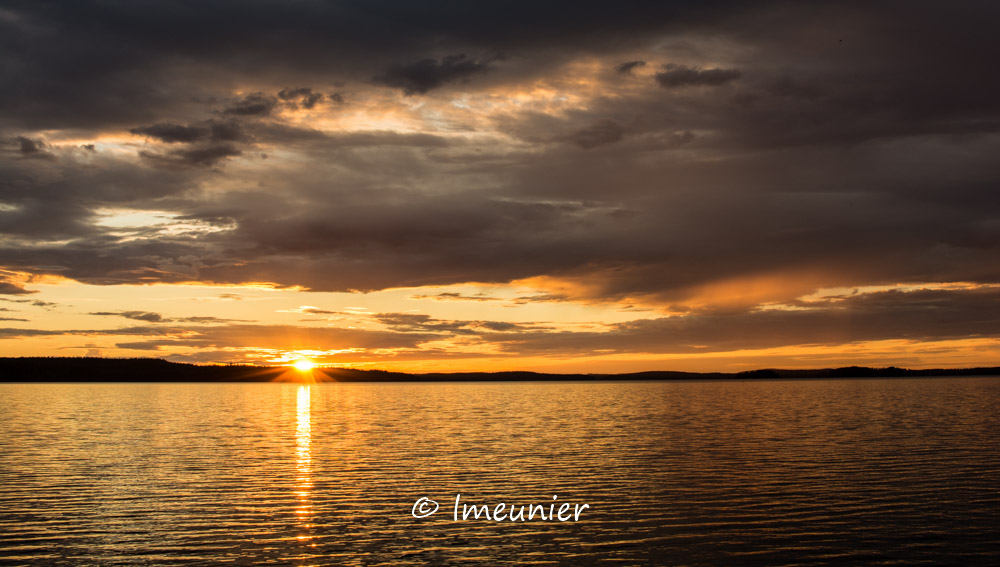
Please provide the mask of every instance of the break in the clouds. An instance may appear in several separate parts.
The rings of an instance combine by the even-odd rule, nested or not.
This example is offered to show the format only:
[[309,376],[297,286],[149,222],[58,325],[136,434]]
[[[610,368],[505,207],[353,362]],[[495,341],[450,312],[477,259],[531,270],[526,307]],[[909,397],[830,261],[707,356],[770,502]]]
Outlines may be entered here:
[[[253,285],[290,290],[378,293],[405,287],[412,302],[380,311],[397,317],[368,320],[396,333],[490,339],[494,353],[511,353],[509,325],[519,310],[539,305],[611,306],[667,316],[670,324],[618,323],[593,332],[611,342],[641,327],[666,354],[677,345],[708,341],[700,325],[707,313],[755,313],[832,288],[890,289],[899,285],[987,287],[997,283],[1000,80],[985,70],[1000,48],[993,25],[1000,9],[989,3],[879,2],[794,5],[785,2],[451,3],[340,2],[324,3],[227,2],[132,4],[79,1],[46,3],[12,2],[0,8],[0,44],[3,48],[0,135],[0,295],[35,293],[34,282],[81,282],[92,286],[147,285],[152,298],[159,284]],[[75,311],[162,325],[199,324],[190,317],[259,320],[258,314],[184,314],[157,307],[84,307]],[[768,315],[767,340],[732,340],[731,349],[798,344],[800,317]],[[437,313],[457,304],[507,309],[493,318]],[[472,284],[522,290],[499,298],[445,289]],[[343,309],[320,309],[312,314],[336,326]],[[905,331],[895,327],[878,336],[843,341],[902,339]],[[528,345],[551,324],[557,317],[522,332]],[[858,319],[881,310],[860,301],[852,311]],[[222,346],[190,342],[192,358]],[[993,297],[971,296],[986,310]],[[928,309],[927,326],[945,312]],[[552,299],[517,302],[515,296]]]

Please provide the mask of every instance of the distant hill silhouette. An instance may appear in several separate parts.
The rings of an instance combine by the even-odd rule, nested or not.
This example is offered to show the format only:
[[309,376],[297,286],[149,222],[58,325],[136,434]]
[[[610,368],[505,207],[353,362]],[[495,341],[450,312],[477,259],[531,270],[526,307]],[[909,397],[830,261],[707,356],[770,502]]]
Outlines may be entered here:
[[[267,382],[282,379],[296,379],[296,371],[287,367],[258,366],[237,364],[223,365],[197,365],[147,358],[36,357],[0,358],[0,382]],[[548,374],[524,371],[504,372],[475,372],[414,374],[376,370],[364,370],[330,367],[314,369],[314,376],[318,381],[363,382],[509,381],[675,380],[712,379],[840,378],[928,377],[933,376],[1000,376],[1000,367],[989,367],[954,369],[927,369],[915,370],[892,367],[878,368],[852,366],[843,368],[798,370],[764,369],[735,373],[701,373],[661,371],[615,374]]]

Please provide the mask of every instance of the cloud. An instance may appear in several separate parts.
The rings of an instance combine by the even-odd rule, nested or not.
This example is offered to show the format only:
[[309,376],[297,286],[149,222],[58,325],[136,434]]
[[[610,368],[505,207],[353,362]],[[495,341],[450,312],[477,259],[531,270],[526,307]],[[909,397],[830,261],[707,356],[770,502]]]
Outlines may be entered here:
[[[634,302],[690,312],[710,303],[738,308],[795,298],[820,286],[933,281],[997,282],[996,161],[1000,146],[996,74],[982,73],[982,58],[994,44],[997,7],[983,3],[943,12],[930,3],[909,4],[906,27],[891,7],[873,4],[821,14],[780,3],[626,3],[611,11],[599,4],[507,4],[399,3],[279,4],[250,2],[235,12],[227,3],[207,2],[196,12],[153,6],[82,2],[16,6],[0,26],[9,63],[0,70],[5,83],[20,86],[0,93],[0,125],[10,140],[0,158],[0,266],[103,285],[196,281],[226,284],[265,282],[328,291],[530,280],[541,290],[531,301]],[[101,210],[167,211],[176,221],[169,227],[113,228]],[[651,80],[623,80],[644,61],[676,61]],[[405,98],[385,86],[414,96],[446,89],[439,97]],[[510,53],[505,61],[462,54]],[[17,294],[28,291],[8,282],[0,291]],[[54,159],[24,159],[44,152]]]
[[[57,331],[34,329],[0,329],[1,338],[24,338],[44,336],[112,337],[118,348],[155,351],[164,349],[188,357],[229,348],[230,356],[235,352],[298,350],[353,350],[359,359],[377,358],[426,359],[455,354],[455,347],[441,347],[443,340],[463,347],[457,355],[572,357],[617,354],[700,354],[787,347],[855,345],[888,340],[919,342],[1000,338],[1000,287],[960,289],[926,288],[906,290],[897,289],[828,296],[765,309],[697,310],[681,315],[637,320],[612,324],[591,324],[574,329],[548,324],[435,318],[421,313],[379,313],[370,315],[371,320],[385,326],[385,330],[245,324],[198,324],[181,327],[165,325]],[[133,341],[114,337],[142,337]]]
[[400,313],[381,313],[374,316],[377,321],[393,329],[410,332],[417,331],[445,332],[455,334],[472,334],[471,330],[467,328],[471,323],[467,321],[449,321],[436,319],[426,314]]
[[441,333],[451,336],[474,336],[485,331],[501,332],[518,331],[529,331],[537,328],[535,325],[497,321],[465,320],[447,320],[435,318],[425,314],[405,313],[380,313],[372,315],[374,319],[393,330],[407,332],[426,332]]
[[[0,92],[0,108],[19,108],[21,112],[3,115],[3,121],[32,129],[129,125],[188,114],[202,102],[218,97],[217,85],[269,83],[271,88],[289,84],[282,75],[297,84],[368,80],[372,69],[385,69],[394,62],[424,58],[441,61],[434,51],[488,53],[509,50],[532,50],[567,44],[573,49],[599,49],[627,42],[634,45],[662,30],[700,19],[718,8],[718,4],[657,6],[632,2],[611,14],[606,8],[565,2],[458,7],[448,2],[425,2],[418,7],[380,0],[375,2],[311,3],[294,6],[251,1],[235,11],[227,1],[204,2],[196,11],[153,5],[140,10],[132,6],[82,0],[78,3],[64,2],[42,7],[28,3],[8,8],[9,16],[0,25],[11,64],[4,67],[8,82],[22,87]],[[566,54],[550,50],[561,59]]]
[[88,343],[81,348],[88,348],[84,356],[89,357],[99,357],[103,356],[103,350],[97,345],[92,343]]
[[209,130],[205,128],[186,126],[173,123],[159,123],[148,126],[134,128],[129,131],[134,134],[148,136],[167,143],[174,143],[181,142],[188,143],[206,139],[209,134]]
[[384,73],[372,79],[377,83],[399,88],[407,95],[423,94],[449,83],[467,79],[475,75],[487,73],[493,69],[492,62],[498,60],[498,56],[482,59],[470,59],[464,54],[447,55],[440,60],[429,58],[403,64],[394,64],[388,67]]
[[287,325],[227,324],[211,325],[189,325],[178,327],[162,325],[129,327],[109,329],[76,329],[56,330],[0,328],[0,339],[47,336],[86,337],[151,337],[140,341],[120,341],[116,344],[121,348],[129,348],[141,350],[156,350],[166,346],[194,349],[258,349],[264,351],[299,350],[388,349],[412,349],[425,342],[439,339],[440,335],[431,333],[386,331],[325,327],[304,327]]
[[620,74],[632,74],[633,70],[642,67],[646,66],[646,61],[640,60],[634,60],[621,63],[615,66],[615,71]]
[[264,116],[270,114],[278,102],[277,98],[271,95],[267,95],[261,92],[256,92],[247,95],[224,109],[222,113],[227,114],[243,116]]
[[67,334],[65,331],[61,331],[34,329],[0,328],[0,339],[21,338],[25,338],[45,336],[55,336]]
[[611,120],[604,120],[576,132],[569,137],[570,141],[584,149],[591,149],[596,147],[615,143],[623,139],[626,130],[619,124]]
[[639,320],[606,326],[601,331],[587,332],[535,329],[520,333],[482,334],[482,339],[511,354],[526,355],[546,352],[554,354],[635,353],[669,354],[702,353],[808,345],[837,345],[899,339],[917,342],[962,339],[969,337],[1000,337],[1000,309],[986,306],[1000,298],[1000,289],[990,288],[969,290],[946,290],[886,291],[813,302],[806,309],[786,310],[781,309],[738,311],[726,313],[693,313],[689,315]]
[[18,151],[25,156],[42,153],[42,149],[44,148],[44,143],[39,140],[34,140],[23,136],[19,136],[15,138],[15,140],[19,147]]
[[481,302],[504,301],[504,298],[488,296],[484,294],[467,295],[456,292],[442,292],[432,295],[420,294],[409,296],[409,299],[421,300],[422,299],[429,299],[437,301],[470,301]]
[[230,120],[226,121],[211,120],[208,122],[209,134],[208,139],[215,142],[225,142],[248,141],[249,137],[245,132],[243,127],[240,122]]
[[[301,87],[299,88],[287,88],[280,91],[277,95],[279,99],[295,106],[307,109],[311,109],[324,100],[326,96],[321,93],[315,92],[309,87]],[[337,97],[333,100],[338,103],[342,102],[340,95],[333,95]]]
[[211,316],[193,316],[169,318],[155,312],[133,311],[120,311],[116,312],[91,312],[90,315],[101,316],[116,316],[134,320],[156,323],[180,322],[195,323],[200,325],[207,324],[214,324],[238,322],[251,322],[248,320],[240,319],[222,318]]
[[0,294],[7,295],[22,295],[36,293],[36,291],[28,290],[17,284],[7,281],[0,281]]
[[106,316],[118,316],[130,319],[151,322],[162,322],[169,321],[160,314],[153,312],[131,311],[123,311],[119,312],[93,312],[89,315]]
[[210,167],[218,164],[229,158],[243,155],[243,151],[232,144],[225,143],[171,151],[161,154],[150,152],[141,152],[141,155],[156,164],[166,166],[197,167]]
[[173,321],[184,322],[199,323],[197,324],[216,323],[245,322],[251,322],[250,320],[240,319],[222,318],[211,316],[191,316],[187,317],[181,317],[172,319]]
[[55,156],[46,150],[47,144],[43,141],[39,139],[33,139],[23,136],[18,136],[13,139],[19,155],[24,158],[35,159],[54,159]]
[[700,69],[682,66],[667,64],[664,71],[655,74],[654,78],[662,87],[670,89],[688,86],[721,86],[736,80],[743,75],[738,69],[723,69],[719,68],[705,69]]
[[230,325],[191,328],[183,330],[183,336],[176,335],[172,338],[133,343],[127,348],[174,346],[182,346],[192,348],[251,348],[289,350],[322,350],[356,348],[371,349],[413,348],[435,336],[422,333],[402,333],[387,331],[372,331],[359,329],[299,327],[284,325]]
[[245,141],[247,137],[241,124],[233,120],[208,120],[198,124],[184,125],[168,122],[158,123],[147,126],[142,126],[130,129],[129,133],[146,136],[167,143],[193,143],[207,140],[219,142]]

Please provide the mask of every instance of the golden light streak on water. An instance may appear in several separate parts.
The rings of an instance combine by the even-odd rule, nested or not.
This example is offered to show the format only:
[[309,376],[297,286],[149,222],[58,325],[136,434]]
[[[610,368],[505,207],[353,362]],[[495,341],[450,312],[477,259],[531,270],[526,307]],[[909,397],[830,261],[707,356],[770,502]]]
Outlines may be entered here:
[[[311,497],[313,487],[312,476],[311,433],[311,386],[307,385],[298,386],[297,398],[296,443],[296,479],[295,492],[298,502],[295,512],[303,529],[310,529],[309,518],[313,512]],[[305,540],[312,539],[308,533],[297,536],[298,540]]]
[[[1000,378],[755,380],[649,382],[365,384],[361,383],[149,384],[0,384],[0,564],[7,565],[445,565],[953,565],[993,567],[1000,564]],[[557,500],[590,505],[578,522],[453,520],[451,509],[457,493],[468,503],[518,505]],[[440,512],[420,520],[411,515],[412,505],[421,496],[440,502]]]

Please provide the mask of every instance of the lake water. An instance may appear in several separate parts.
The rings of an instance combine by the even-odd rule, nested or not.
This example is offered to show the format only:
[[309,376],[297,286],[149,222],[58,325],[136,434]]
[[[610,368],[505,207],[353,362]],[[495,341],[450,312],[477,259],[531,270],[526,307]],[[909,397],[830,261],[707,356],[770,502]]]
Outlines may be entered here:
[[[183,564],[376,565],[757,565],[1000,565],[1000,378],[714,381],[620,383],[242,384],[0,384],[0,563],[7,565],[179,565]],[[455,495],[472,505],[589,504],[577,521],[454,519]],[[419,520],[412,515],[413,504],[422,496],[441,503],[436,514]]]

